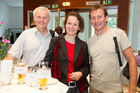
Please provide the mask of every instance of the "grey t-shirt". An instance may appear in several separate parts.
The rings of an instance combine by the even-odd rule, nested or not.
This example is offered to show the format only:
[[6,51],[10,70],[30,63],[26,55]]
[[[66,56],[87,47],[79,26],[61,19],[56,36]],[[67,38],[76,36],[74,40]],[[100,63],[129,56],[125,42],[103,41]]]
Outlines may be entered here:
[[[113,39],[113,31],[116,30],[116,28],[109,28],[111,29],[107,32],[101,35],[96,35],[96,34],[88,40],[88,44],[89,52],[90,56],[92,57],[93,63],[91,66],[91,86],[92,86],[96,89],[105,93],[109,93],[122,92],[122,86],[120,78],[120,74],[118,58],[116,53],[115,51],[115,47]],[[123,50],[126,49],[131,46],[129,41],[124,31],[120,29],[118,29],[117,28],[116,35],[117,37],[119,46],[121,51],[121,55]]]

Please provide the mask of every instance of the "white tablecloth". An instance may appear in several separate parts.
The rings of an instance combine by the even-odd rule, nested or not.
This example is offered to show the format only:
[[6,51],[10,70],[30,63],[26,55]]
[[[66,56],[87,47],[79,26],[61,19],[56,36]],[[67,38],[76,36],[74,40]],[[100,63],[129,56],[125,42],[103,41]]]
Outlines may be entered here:
[[26,84],[22,85],[13,84],[4,86],[0,86],[0,93],[66,93],[68,89],[69,88],[65,85],[59,82],[59,83],[54,84],[50,85],[47,85],[47,89],[45,90],[41,90],[37,87],[31,87],[27,85]]
[[12,80],[10,85],[0,85],[0,93],[66,93],[68,89],[68,88],[69,87],[64,84],[58,81],[57,83],[47,84],[47,89],[43,90],[40,90],[39,87],[40,86],[30,87],[31,86],[27,83],[21,85],[17,84],[17,80],[14,79]]

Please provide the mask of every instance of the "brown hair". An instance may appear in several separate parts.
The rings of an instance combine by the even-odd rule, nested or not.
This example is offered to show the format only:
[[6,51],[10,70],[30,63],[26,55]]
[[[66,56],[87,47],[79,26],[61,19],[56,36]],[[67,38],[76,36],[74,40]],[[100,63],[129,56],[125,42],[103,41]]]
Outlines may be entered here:
[[92,18],[90,16],[91,12],[95,10],[102,9],[104,11],[104,15],[105,17],[108,16],[107,10],[105,8],[102,4],[97,4],[93,5],[89,12],[89,18]]
[[55,33],[56,31],[58,35],[61,35],[63,30],[64,29],[60,26],[57,26],[55,29]]
[[[84,30],[84,22],[83,18],[79,15],[79,13],[72,11],[73,12],[69,12],[66,17],[64,23],[64,28],[66,24],[69,16],[74,16],[78,19],[79,23],[79,26],[80,28],[77,33],[77,36],[79,32],[83,32]],[[66,28],[65,27],[65,29],[66,29]]]

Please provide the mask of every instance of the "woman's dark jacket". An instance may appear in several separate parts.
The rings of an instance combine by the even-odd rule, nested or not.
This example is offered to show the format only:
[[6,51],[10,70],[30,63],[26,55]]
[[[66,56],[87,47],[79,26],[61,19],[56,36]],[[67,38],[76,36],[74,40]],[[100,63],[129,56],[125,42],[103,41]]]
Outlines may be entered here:
[[[81,40],[77,37],[75,38],[75,42],[74,57],[74,72],[76,72],[76,63],[78,59],[79,54],[81,47],[81,43],[82,45],[84,50],[84,54],[83,55],[85,59],[84,58],[85,62],[84,60],[84,65],[82,65],[78,71],[81,71],[83,74],[83,78],[84,76],[85,80],[90,71],[89,59],[88,48],[86,42],[85,42]],[[67,81],[68,64],[68,54],[66,44],[65,39],[63,35],[62,34],[59,38],[60,43],[61,47],[60,52],[61,50],[60,55],[60,61],[62,72],[62,73],[61,76],[62,74],[61,82],[65,84],[67,84],[67,83],[66,79]],[[50,43],[49,48],[44,59],[46,62],[49,62],[50,67],[51,65],[54,53],[54,49],[56,44],[58,40],[58,37],[53,37],[55,38],[52,38]],[[87,83],[88,85],[87,79],[85,83]]]

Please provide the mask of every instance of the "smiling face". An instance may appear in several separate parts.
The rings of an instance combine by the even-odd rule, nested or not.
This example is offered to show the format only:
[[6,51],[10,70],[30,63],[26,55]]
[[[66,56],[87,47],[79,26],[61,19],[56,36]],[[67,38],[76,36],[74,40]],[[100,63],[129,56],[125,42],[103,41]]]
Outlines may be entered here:
[[100,8],[96,10],[92,10],[90,14],[91,22],[92,26],[94,27],[96,31],[100,31],[104,29],[107,25],[107,22],[108,18],[109,17],[105,16],[103,9]]
[[79,25],[79,21],[76,16],[72,16],[72,15],[68,17],[65,27],[66,31],[66,34],[70,36],[76,36],[79,29],[80,29]]
[[36,25],[37,29],[46,29],[48,25],[50,19],[49,14],[50,13],[46,10],[43,10],[40,9],[36,10],[36,11],[34,15],[34,21]]

